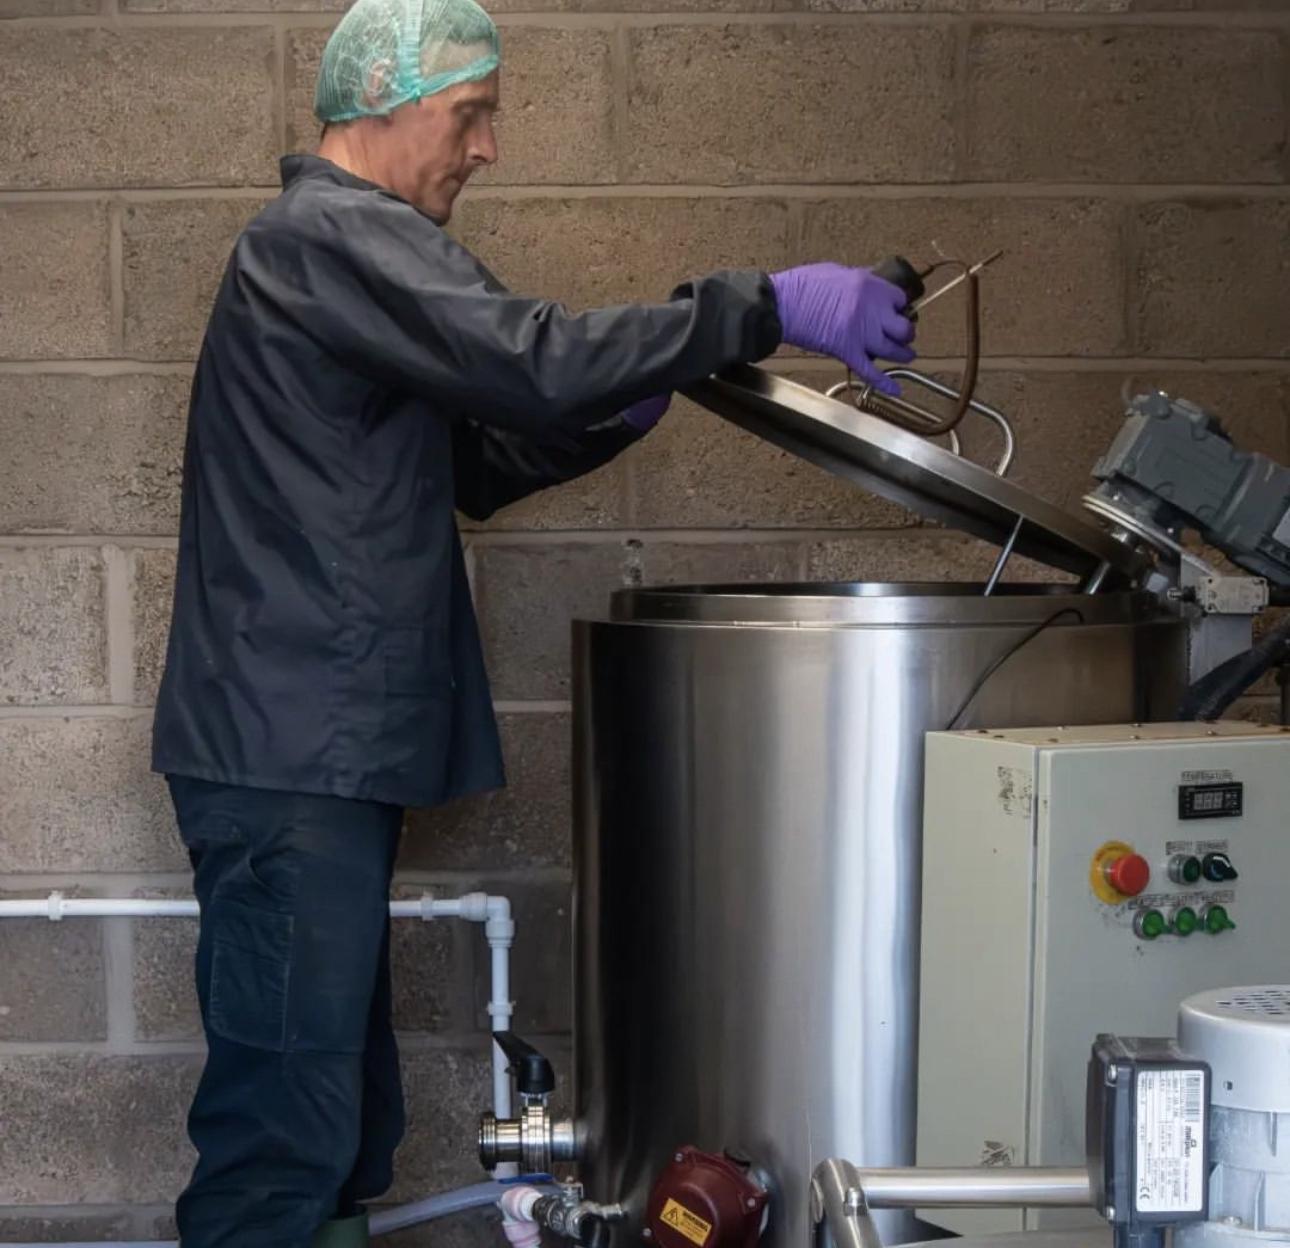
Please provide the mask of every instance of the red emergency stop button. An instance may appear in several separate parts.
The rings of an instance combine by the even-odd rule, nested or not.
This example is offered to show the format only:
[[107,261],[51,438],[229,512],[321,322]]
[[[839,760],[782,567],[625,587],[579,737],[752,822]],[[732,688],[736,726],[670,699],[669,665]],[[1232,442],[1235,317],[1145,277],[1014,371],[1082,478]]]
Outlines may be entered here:
[[1133,897],[1142,893],[1146,888],[1150,880],[1150,866],[1146,859],[1135,853],[1130,853],[1112,860],[1104,866],[1104,873],[1107,883],[1119,893],[1126,897]]

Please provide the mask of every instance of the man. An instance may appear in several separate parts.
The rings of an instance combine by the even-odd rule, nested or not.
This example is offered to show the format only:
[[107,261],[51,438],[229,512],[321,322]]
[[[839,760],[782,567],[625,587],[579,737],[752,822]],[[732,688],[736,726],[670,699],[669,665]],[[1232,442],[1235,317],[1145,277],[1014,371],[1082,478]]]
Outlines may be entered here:
[[501,758],[453,508],[480,519],[512,501],[594,469],[639,439],[662,414],[672,390],[736,363],[768,356],[782,341],[834,355],[888,390],[873,358],[912,359],[902,293],[865,271],[824,264],[777,274],[729,272],[688,283],[666,303],[570,314],[556,303],[512,294],[441,230],[469,176],[497,159],[498,32],[474,0],[358,0],[335,29],[323,57],[315,108],[325,127],[318,156],[283,160],[283,192],[239,237],[215,302],[194,380],[187,441],[174,617],[155,723],[153,766],[167,775],[202,910],[196,975],[209,1053],[188,1125],[200,1159],[177,1208],[183,1248],[289,1248],[366,1242],[361,1205],[386,1191],[403,1122],[397,1056],[390,1018],[387,896],[404,811],[502,784]]

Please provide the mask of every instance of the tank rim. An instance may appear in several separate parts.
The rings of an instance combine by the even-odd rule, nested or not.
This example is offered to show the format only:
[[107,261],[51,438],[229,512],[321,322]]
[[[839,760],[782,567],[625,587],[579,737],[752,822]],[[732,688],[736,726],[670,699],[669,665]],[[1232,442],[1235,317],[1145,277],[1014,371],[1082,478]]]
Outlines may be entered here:
[[1081,594],[1070,583],[1012,583],[998,585],[990,596],[984,596],[984,582],[784,582],[776,583],[716,584],[640,587],[618,590],[610,596],[609,619],[615,623],[774,624],[907,624],[976,625],[1038,623],[1051,619],[1051,626],[1075,627],[1079,626],[1166,623],[1177,621],[1152,594],[1141,591],[1110,592],[1096,595]]

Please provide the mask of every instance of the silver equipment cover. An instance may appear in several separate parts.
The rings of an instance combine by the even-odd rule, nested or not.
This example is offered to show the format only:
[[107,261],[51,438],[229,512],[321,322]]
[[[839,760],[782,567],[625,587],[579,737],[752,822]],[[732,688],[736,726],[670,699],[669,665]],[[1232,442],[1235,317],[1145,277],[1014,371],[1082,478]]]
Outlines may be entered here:
[[846,403],[752,365],[740,366],[688,388],[687,396],[720,416],[811,463],[925,517],[1004,547],[1041,563],[1089,579],[1095,587],[1111,588],[1135,581],[1146,569],[1146,558],[1108,534],[951,451]]

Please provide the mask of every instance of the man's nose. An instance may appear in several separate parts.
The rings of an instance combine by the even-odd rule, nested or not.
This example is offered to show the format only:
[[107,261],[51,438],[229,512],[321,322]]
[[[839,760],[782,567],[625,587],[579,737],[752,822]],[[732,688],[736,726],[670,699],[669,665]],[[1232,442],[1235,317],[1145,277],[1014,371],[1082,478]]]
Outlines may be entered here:
[[473,141],[470,154],[471,162],[476,165],[485,166],[496,163],[498,156],[498,147],[495,132],[490,121],[480,131]]

